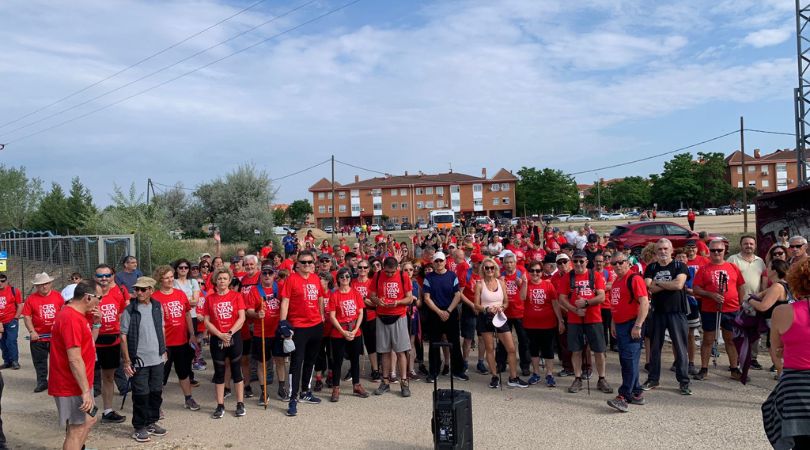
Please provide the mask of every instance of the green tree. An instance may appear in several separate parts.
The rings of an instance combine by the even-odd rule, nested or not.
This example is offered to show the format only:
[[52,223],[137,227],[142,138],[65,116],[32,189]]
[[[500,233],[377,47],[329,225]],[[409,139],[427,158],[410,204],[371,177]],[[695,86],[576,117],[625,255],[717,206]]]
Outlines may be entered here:
[[302,200],[296,200],[292,202],[289,206],[287,210],[287,214],[290,219],[292,223],[302,223],[306,219],[307,215],[312,214],[313,210],[311,205],[308,200],[304,199]]
[[273,223],[277,226],[281,226],[285,221],[287,216],[287,212],[285,209],[281,208],[277,208],[272,210],[273,218]]
[[717,152],[708,153],[698,152],[699,163],[696,167],[695,176],[701,186],[702,192],[696,204],[687,206],[707,207],[724,205],[728,203],[733,196],[734,190],[727,180],[726,175],[727,167],[724,154]]
[[587,209],[597,210],[599,205],[601,205],[603,211],[613,209],[615,195],[613,192],[613,183],[606,183],[600,179],[590,187],[583,200],[583,202]]
[[13,229],[23,230],[27,227],[32,216],[36,211],[44,193],[41,180],[37,178],[28,179],[25,167],[15,168],[0,164],[0,230]]
[[95,214],[97,210],[93,203],[93,199],[90,192],[80,181],[79,177],[74,177],[71,181],[71,187],[69,196],[66,200],[66,205],[69,212],[69,218],[68,227],[71,233],[76,233],[83,229],[89,218]]
[[35,230],[50,231],[56,234],[67,233],[70,229],[73,222],[71,216],[71,212],[68,207],[67,199],[62,188],[59,184],[54,182],[49,192],[44,196],[37,209],[30,219],[30,227]]
[[659,177],[651,177],[653,183],[651,190],[652,201],[658,204],[658,209],[678,209],[681,204],[688,205],[696,204],[702,195],[701,180],[697,179],[697,167],[698,163],[694,162],[690,153],[676,154],[672,159],[664,164],[664,170]]
[[519,211],[525,210],[528,214],[573,212],[577,211],[579,204],[579,192],[575,181],[572,176],[566,174],[561,171],[547,168],[541,169],[522,167],[517,174],[519,178],[516,188],[516,205]]
[[651,184],[649,180],[639,176],[631,176],[615,182],[609,185],[612,196],[612,209],[621,209],[639,207],[646,207],[650,205],[650,192]]
[[185,237],[190,238],[199,238],[207,236],[202,227],[207,220],[205,210],[199,201],[191,195],[187,195],[186,191],[180,183],[175,186],[155,195],[153,202],[155,208],[162,209],[173,228],[182,230]]

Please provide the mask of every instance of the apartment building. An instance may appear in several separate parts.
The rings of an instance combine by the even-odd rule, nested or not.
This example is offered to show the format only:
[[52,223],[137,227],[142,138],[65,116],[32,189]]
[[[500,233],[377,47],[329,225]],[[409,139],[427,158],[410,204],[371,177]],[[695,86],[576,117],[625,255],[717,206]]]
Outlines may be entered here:
[[[762,155],[759,149],[755,149],[753,155],[745,154],[745,170],[746,184],[764,193],[784,191],[794,188],[798,186],[797,154],[795,150],[789,149],[778,149],[771,154]],[[743,188],[743,178],[742,155],[738,149],[726,158],[727,168],[727,173],[726,177],[732,186],[738,188]]]

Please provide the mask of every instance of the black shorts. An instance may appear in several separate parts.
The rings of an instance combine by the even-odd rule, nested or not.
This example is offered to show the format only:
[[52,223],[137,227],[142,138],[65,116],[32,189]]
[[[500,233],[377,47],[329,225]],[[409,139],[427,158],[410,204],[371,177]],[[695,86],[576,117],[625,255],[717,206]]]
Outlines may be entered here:
[[[278,339],[269,337],[265,337],[264,356],[265,359],[269,359],[273,357],[285,357],[290,355],[283,353],[283,339]],[[251,355],[254,360],[258,361],[262,361],[262,337],[252,337],[251,347],[252,351]]]
[[525,330],[529,339],[529,352],[531,357],[541,357],[545,359],[554,359],[554,340],[558,332],[558,328],[542,329],[536,329],[526,328]]
[[494,316],[490,314],[482,313],[478,315],[477,324],[479,334],[488,333],[510,333],[511,329],[508,322],[498,328],[495,327],[492,322]]
[[194,351],[188,343],[180,345],[167,347],[167,352],[168,358],[172,360],[174,368],[179,380],[183,380],[187,378],[191,375],[191,371],[192,361],[194,357]]
[[361,327],[365,349],[367,354],[376,353],[376,318],[371,320],[365,320],[361,325]]
[[96,347],[96,351],[97,359],[102,370],[106,370],[117,369],[120,365],[121,350],[120,343],[112,346]]
[[689,330],[701,328],[701,314],[699,310],[699,305],[690,305],[690,312],[686,316],[688,324]]
[[[717,312],[701,312],[700,314],[703,330],[705,332],[715,332],[717,328]],[[720,329],[731,332],[732,331],[732,324],[735,318],[735,313],[722,313],[721,316]]]
[[460,320],[460,334],[462,338],[467,339],[474,339],[477,331],[477,323],[478,321],[477,316],[467,312],[462,313]]
[[585,345],[584,337],[586,337],[591,350],[596,353],[603,353],[607,350],[604,335],[604,325],[600,322],[598,323],[584,324],[568,323],[567,343],[569,351],[574,352],[582,351]]

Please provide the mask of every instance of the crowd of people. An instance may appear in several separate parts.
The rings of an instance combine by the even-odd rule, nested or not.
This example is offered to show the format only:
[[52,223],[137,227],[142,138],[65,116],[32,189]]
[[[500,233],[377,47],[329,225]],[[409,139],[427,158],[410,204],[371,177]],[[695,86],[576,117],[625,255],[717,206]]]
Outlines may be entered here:
[[[557,386],[558,378],[573,377],[567,391],[575,395],[596,374],[596,391],[614,394],[605,366],[611,352],[617,352],[622,373],[617,395],[606,400],[610,407],[623,412],[648,401],[644,393],[661,385],[661,354],[667,333],[676,359],[672,368],[681,394],[692,395],[691,382],[707,378],[720,332],[724,340],[730,378],[745,382],[749,369],[759,370],[757,334],[739,356],[733,331],[743,315],[761,316],[772,329],[766,336],[772,368],[781,385],[795,386],[810,377],[810,346],[806,346],[810,271],[806,238],[782,236],[763,259],[756,255],[756,238],[743,235],[739,254],[727,255],[727,242],[707,238],[690,240],[680,249],[665,238],[650,244],[637,256],[585,227],[566,230],[525,223],[486,233],[419,230],[409,239],[397,241],[390,235],[358,232],[356,243],[317,241],[311,232],[300,239],[288,233],[277,252],[271,241],[252,254],[239,250],[227,265],[221,255],[202,254],[198,261],[180,259],[145,276],[137,268],[137,259],[127,256],[120,271],[101,263],[86,281],[78,272],[61,294],[53,289],[53,278],[44,272],[33,279],[34,291],[25,299],[0,273],[0,344],[5,368],[20,369],[17,348],[17,319],[22,318],[28,331],[37,392],[46,391],[55,398],[61,424],[67,426],[66,443],[80,449],[99,411],[102,424],[126,421],[111,405],[115,388],[132,394],[132,438],[141,443],[168,432],[161,426],[163,393],[173,366],[187,410],[201,409],[194,397],[195,373],[213,366],[213,420],[225,417],[225,400],[235,396],[234,417],[246,415],[245,399],[257,397],[257,405],[266,407],[271,395],[287,403],[286,415],[297,416],[300,403],[317,404],[323,400],[317,393],[327,389],[329,402],[339,402],[342,382],[350,380],[352,396],[387,395],[397,384],[400,397],[411,397],[410,382],[421,379],[430,383],[442,375],[468,382],[471,369],[489,377],[489,388],[500,388],[504,371],[508,387]],[[783,415],[784,393],[763,407],[771,441],[810,435],[804,411]],[[449,341],[450,347],[430,346],[425,360],[424,344]],[[703,334],[698,361],[695,341],[695,332]],[[362,374],[376,385],[369,393],[362,383]],[[96,409],[94,396],[101,395],[102,408]]]

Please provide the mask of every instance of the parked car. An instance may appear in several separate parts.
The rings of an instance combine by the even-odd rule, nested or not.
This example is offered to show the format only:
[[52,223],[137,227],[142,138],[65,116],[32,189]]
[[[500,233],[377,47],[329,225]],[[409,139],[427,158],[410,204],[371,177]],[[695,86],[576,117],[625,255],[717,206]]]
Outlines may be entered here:
[[566,221],[568,222],[583,221],[588,221],[593,220],[591,217],[583,215],[573,215],[569,217],[568,217]]
[[612,213],[604,214],[599,218],[602,220],[623,220],[627,218],[628,217],[624,214],[619,212],[616,212]]
[[673,217],[673,213],[671,211],[663,210],[661,211],[657,211],[656,213],[656,217]]
[[548,214],[546,214],[542,216],[542,220],[547,223],[554,222],[552,221],[558,220],[555,216]]
[[428,229],[429,227],[428,223],[424,222],[425,221],[421,221],[417,223],[418,230],[419,229]]
[[716,215],[729,215],[734,214],[734,209],[732,206],[728,205],[724,205],[716,209]]
[[556,216],[556,219],[560,221],[561,222],[566,222],[571,215],[569,214],[560,214]]
[[472,225],[476,228],[483,231],[488,232],[492,230],[495,224],[493,220],[486,216],[478,216],[473,219]]
[[515,217],[517,218],[512,218],[510,221],[510,225],[514,226],[518,226],[520,223],[521,218],[519,217]]
[[400,226],[400,229],[403,230],[411,230],[413,229],[413,225],[411,223],[407,222],[403,222]]
[[626,214],[627,217],[638,217],[640,216],[640,212],[636,211],[633,211]]
[[278,236],[283,236],[287,234],[288,230],[286,227],[279,226],[275,226],[274,228],[273,226],[273,234],[277,235]]
[[[616,226],[610,236],[609,240],[614,243],[620,248],[631,248],[634,253],[639,253],[647,244],[656,242],[662,238],[666,238],[672,241],[673,248],[683,247],[688,239],[698,239],[698,233],[689,230],[689,229],[675,223],[666,221],[640,221]],[[722,239],[728,248],[728,240],[722,236],[710,233],[710,237],[715,238]]]
[[755,213],[756,211],[756,205],[754,204],[749,204],[747,207],[747,211],[750,213]]
[[396,229],[396,228],[395,224],[391,223],[388,223],[384,225],[384,231],[395,231]]
[[331,226],[327,226],[323,228],[323,230],[324,232],[329,234],[333,233],[333,227]]
[[675,217],[687,217],[688,215],[688,209],[680,208],[682,209],[678,209],[674,214]]
[[371,225],[370,230],[372,232],[377,232],[381,231],[381,227],[380,225],[375,223]]
[[717,208],[705,208],[701,213],[701,215],[708,216],[716,216],[717,214]]

